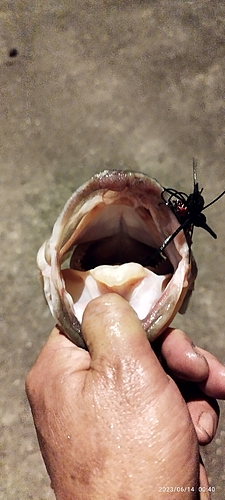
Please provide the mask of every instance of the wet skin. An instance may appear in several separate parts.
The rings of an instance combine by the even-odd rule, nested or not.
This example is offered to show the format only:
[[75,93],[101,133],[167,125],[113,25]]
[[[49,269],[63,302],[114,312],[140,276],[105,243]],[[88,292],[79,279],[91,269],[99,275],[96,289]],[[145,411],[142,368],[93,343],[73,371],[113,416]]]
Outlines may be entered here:
[[[203,466],[199,464],[199,443],[206,444],[215,436],[218,420],[218,407],[214,398],[225,398],[225,368],[210,354],[194,347],[181,331],[168,329],[158,341],[155,349],[167,371],[174,377],[178,384],[165,371],[157,358],[135,313],[124,299],[116,294],[108,294],[92,301],[85,310],[82,327],[89,352],[74,346],[56,327],[27,378],[27,389],[42,454],[58,500],[102,500],[106,498],[112,500],[162,500],[166,494],[159,488],[176,486],[186,488],[181,499],[209,499],[209,495],[196,496],[198,483],[207,487],[207,479]],[[181,492],[170,492],[170,500],[180,499]],[[185,403],[180,390],[186,398]]]

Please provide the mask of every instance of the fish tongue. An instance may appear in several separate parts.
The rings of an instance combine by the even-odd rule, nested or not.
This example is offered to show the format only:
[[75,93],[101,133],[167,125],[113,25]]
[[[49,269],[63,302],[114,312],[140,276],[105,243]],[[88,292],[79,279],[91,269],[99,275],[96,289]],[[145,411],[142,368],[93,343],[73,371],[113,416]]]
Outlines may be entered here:
[[90,269],[90,273],[95,280],[96,281],[101,284],[108,288],[109,292],[114,292],[124,296],[131,287],[138,283],[141,280],[146,277],[146,272],[143,266],[133,262],[112,266],[105,265],[99,266],[91,270]]

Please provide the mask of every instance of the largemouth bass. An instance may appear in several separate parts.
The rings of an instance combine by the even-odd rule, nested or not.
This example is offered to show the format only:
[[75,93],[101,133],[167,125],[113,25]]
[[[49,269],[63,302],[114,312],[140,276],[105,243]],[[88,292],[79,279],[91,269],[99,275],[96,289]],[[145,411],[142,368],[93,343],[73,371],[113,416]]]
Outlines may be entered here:
[[136,312],[151,342],[169,325],[184,301],[188,291],[192,290],[197,271],[196,265],[184,232],[181,230],[165,248],[162,254],[159,250],[163,244],[178,228],[180,224],[176,216],[162,198],[163,187],[155,180],[143,174],[128,171],[106,170],[95,175],[72,195],[64,207],[53,228],[51,237],[43,244],[38,253],[37,262],[42,276],[45,296],[52,314],[63,331],[76,345],[85,348],[81,326],[83,313],[88,302],[100,295],[111,292],[118,293],[126,299]]

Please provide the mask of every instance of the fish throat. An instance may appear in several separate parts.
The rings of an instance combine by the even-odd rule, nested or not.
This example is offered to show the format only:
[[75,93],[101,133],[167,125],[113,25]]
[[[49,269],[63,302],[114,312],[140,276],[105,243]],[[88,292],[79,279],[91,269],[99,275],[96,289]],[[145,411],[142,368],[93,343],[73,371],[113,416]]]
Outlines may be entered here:
[[[150,212],[144,208],[135,205],[134,201],[128,195],[127,200],[122,197],[121,203],[105,205],[97,216],[93,209],[93,221],[86,227],[86,234],[83,235],[82,242],[75,247],[70,262],[70,268],[82,271],[86,271],[101,265],[106,265],[111,266],[134,262],[154,270],[156,274],[173,272],[173,267],[169,260],[165,255],[164,259],[157,247],[157,229]],[[90,231],[92,234],[92,223],[94,226],[94,239],[90,241]]]

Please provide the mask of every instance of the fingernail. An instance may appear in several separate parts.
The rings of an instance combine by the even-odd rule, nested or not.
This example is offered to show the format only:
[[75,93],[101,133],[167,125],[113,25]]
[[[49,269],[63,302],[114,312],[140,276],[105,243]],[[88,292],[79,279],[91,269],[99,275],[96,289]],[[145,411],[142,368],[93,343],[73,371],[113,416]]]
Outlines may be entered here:
[[202,429],[207,433],[210,438],[212,438],[214,434],[214,420],[211,414],[206,412],[203,412],[200,417],[199,420],[199,424]]

